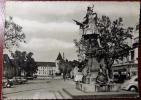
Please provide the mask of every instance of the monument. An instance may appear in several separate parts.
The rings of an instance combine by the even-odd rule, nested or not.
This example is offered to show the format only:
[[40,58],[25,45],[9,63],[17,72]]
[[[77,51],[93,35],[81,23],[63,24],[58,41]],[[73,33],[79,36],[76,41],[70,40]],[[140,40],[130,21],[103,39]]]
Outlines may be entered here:
[[76,23],[76,24],[80,26],[80,30],[82,30],[82,39],[86,42],[88,43],[87,50],[85,53],[87,61],[87,63],[84,69],[87,71],[87,74],[83,76],[83,82],[81,83],[78,82],[75,87],[85,92],[94,92],[99,90],[99,87],[105,88],[104,91],[109,91],[110,86],[108,82],[108,77],[105,63],[104,62],[104,58],[99,61],[97,60],[96,55],[96,51],[98,51],[100,52],[102,48],[99,37],[100,37],[100,33],[99,33],[97,25],[98,25],[98,20],[97,13],[93,12],[94,6],[94,5],[91,7],[87,7],[87,12],[85,17],[84,18],[83,22],[81,22],[74,20]]

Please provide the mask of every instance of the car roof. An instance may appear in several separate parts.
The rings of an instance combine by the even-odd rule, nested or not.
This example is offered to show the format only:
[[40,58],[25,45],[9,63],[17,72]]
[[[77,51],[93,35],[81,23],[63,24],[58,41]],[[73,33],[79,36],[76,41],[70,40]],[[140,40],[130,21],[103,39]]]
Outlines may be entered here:
[[132,79],[130,80],[136,80],[134,79],[138,78],[138,76],[134,76],[130,78]]
[[137,78],[139,76],[134,76],[131,78]]

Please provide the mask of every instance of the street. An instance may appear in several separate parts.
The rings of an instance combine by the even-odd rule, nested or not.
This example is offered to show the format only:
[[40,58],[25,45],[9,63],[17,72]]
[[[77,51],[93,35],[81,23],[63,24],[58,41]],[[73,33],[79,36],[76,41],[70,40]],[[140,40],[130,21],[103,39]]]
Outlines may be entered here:
[[75,87],[75,83],[71,80],[67,80],[65,81],[61,79],[57,80],[41,80],[35,79],[37,80],[29,80],[28,83],[19,85],[14,85],[14,87],[12,88],[3,88],[3,98],[6,99],[60,99],[71,98],[68,95],[63,92],[62,88],[69,87],[70,89],[70,87],[74,88]]
[[[63,99],[86,98],[102,98],[106,96],[107,98],[111,97],[109,98],[130,97],[137,97],[138,95],[137,93],[133,92],[125,91],[121,91],[121,90],[117,92],[93,92],[87,93],[80,91],[76,89],[76,85],[74,81],[72,80],[65,80],[65,81],[62,79],[46,79],[42,80],[37,79],[33,80],[29,80],[26,84],[17,85],[13,85],[15,86],[11,88],[3,88],[3,99],[36,99]],[[116,84],[117,87],[121,86],[119,85],[121,84]]]

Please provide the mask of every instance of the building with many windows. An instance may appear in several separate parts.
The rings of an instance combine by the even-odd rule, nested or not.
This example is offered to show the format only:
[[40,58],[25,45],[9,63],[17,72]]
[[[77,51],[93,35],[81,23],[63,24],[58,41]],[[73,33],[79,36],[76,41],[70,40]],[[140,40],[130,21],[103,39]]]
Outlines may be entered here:
[[37,62],[38,68],[37,76],[40,77],[51,77],[55,76],[56,65],[55,62]]
[[129,78],[134,75],[137,75],[138,73],[138,55],[139,41],[139,25],[136,25],[136,26],[134,30],[132,36],[133,34],[133,38],[131,40],[131,45],[132,49],[131,49],[128,57],[123,59],[122,61],[115,62],[112,68],[113,68],[112,71],[113,69],[113,74],[116,75],[120,74],[120,76],[123,76],[122,79],[129,77]]
[[55,75],[60,73],[59,68],[60,61],[63,60],[64,56],[64,55],[63,53],[63,58],[61,54],[62,53],[59,53],[56,60],[54,61],[56,62],[37,62],[38,67],[37,76],[40,77],[44,78],[47,77],[52,77],[57,76]]

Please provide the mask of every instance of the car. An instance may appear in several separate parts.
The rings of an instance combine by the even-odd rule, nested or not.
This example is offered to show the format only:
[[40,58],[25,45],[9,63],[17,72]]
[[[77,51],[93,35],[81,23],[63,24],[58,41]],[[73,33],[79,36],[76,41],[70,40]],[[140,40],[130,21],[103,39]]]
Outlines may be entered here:
[[36,79],[37,77],[37,75],[33,75],[33,78]]
[[3,84],[3,88],[11,88],[13,86],[13,82],[11,80],[4,78],[3,77],[2,84]]
[[23,77],[17,76],[13,77],[11,80],[11,82],[12,80],[15,85],[22,84],[27,82],[27,79]]
[[124,82],[122,86],[121,84],[121,89],[124,90],[135,92],[138,92],[138,77],[137,76],[133,76],[132,78],[131,76],[131,79]]
[[20,77],[18,76],[16,76],[11,79],[13,80],[15,85],[20,84],[22,84],[22,81]]
[[20,77],[20,78],[22,82],[20,83],[26,83],[28,80],[24,77]]
[[4,88],[8,87],[6,86],[7,82],[7,79],[3,78],[2,81],[3,88]]
[[33,77],[28,76],[29,77],[25,77],[27,78],[25,79],[32,80],[35,78]]

